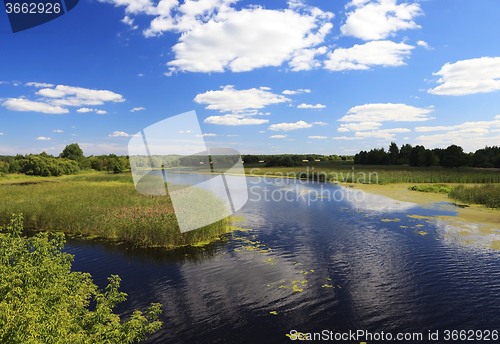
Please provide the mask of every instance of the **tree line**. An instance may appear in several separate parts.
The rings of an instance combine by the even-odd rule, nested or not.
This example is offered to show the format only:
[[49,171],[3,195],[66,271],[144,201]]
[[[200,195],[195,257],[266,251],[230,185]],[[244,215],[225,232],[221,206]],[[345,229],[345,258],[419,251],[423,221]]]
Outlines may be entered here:
[[23,173],[27,175],[42,176],[57,176],[71,174],[81,170],[88,170],[93,169],[99,171],[105,171],[118,173],[130,168],[128,156],[118,156],[114,154],[85,157],[82,150],[76,142],[66,146],[62,152],[56,157],[45,152],[38,154],[29,154],[25,155],[19,154],[15,156],[0,156],[0,173],[4,174],[11,173]]
[[403,144],[400,149],[395,142],[392,141],[387,152],[384,148],[375,148],[369,151],[362,151],[355,155],[354,160],[354,164],[383,165],[406,165],[418,167],[441,166],[448,168],[459,167],[465,167],[500,168],[500,147],[494,146],[476,150],[475,152],[465,153],[462,147],[455,145],[451,145],[444,149],[442,148],[427,149],[421,145],[412,146],[409,144]]

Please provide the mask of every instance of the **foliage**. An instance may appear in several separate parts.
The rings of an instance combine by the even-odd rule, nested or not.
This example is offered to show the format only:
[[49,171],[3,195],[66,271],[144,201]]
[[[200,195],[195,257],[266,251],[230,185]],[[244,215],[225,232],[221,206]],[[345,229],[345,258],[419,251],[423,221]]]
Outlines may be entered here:
[[61,158],[67,158],[71,160],[77,161],[85,155],[83,155],[83,151],[76,142],[71,144],[66,146],[62,152],[59,156]]
[[362,151],[355,155],[354,160],[354,164],[383,165],[403,165],[408,164],[414,167],[442,166],[448,168],[455,168],[465,166],[488,168],[500,168],[500,147],[486,147],[473,153],[466,154],[461,146],[451,145],[445,149],[437,148],[431,150],[419,145],[413,147],[408,144],[403,145],[399,151],[395,142],[391,142],[388,153],[381,149],[373,149],[368,152]]
[[488,207],[493,208],[500,208],[500,185],[486,184],[481,186],[468,187],[461,185],[457,186],[449,193],[449,197],[465,203],[472,204],[482,204]]
[[443,193],[448,194],[453,188],[453,186],[442,184],[429,184],[431,185],[425,184],[427,185],[415,185],[408,188],[409,190],[422,192]]
[[[161,304],[153,304],[143,313],[136,310],[128,321],[122,322],[119,316],[113,313],[113,309],[120,302],[126,301],[126,294],[118,291],[121,280],[116,274],[108,278],[110,284],[103,290],[99,290],[92,280],[90,274],[71,271],[72,255],[62,252],[64,241],[64,235],[56,235],[50,240],[45,232],[29,238],[22,237],[23,225],[23,214],[13,214],[7,227],[7,234],[0,234],[0,343],[131,343],[146,339],[147,333],[153,333],[161,327],[162,323],[156,319],[161,311]],[[88,306],[92,300],[96,307],[91,311]]]

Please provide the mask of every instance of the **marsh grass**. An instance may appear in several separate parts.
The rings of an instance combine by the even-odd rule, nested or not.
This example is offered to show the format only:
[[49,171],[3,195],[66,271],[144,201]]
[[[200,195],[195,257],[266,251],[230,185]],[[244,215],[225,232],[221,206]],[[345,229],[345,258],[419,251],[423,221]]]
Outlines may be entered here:
[[439,193],[443,193],[448,194],[453,188],[454,187],[450,185],[440,184],[426,184],[424,185],[417,185],[411,186],[407,189],[414,191],[424,192]]
[[314,164],[297,167],[265,167],[261,165],[253,164],[245,165],[245,173],[249,176],[262,176],[266,173],[277,176],[299,176],[300,173],[307,172],[312,175],[312,172],[326,174],[329,181],[342,182],[379,184],[402,183],[500,183],[500,171],[469,168],[458,168],[448,169],[441,167],[413,167],[407,166],[361,165],[349,163],[319,162]]
[[[158,246],[163,247],[173,247],[192,244],[202,241],[210,241],[229,231],[228,220],[221,220],[205,227],[184,233],[180,233],[170,197],[142,195],[136,191],[130,175],[97,174],[93,175],[65,177],[57,182],[23,185],[0,185],[0,226],[6,225],[12,213],[24,213],[25,228],[32,231],[62,231],[69,234],[101,237],[148,247]],[[214,198],[212,202],[220,202]]]
[[481,204],[486,206],[490,208],[500,208],[500,185],[486,184],[479,186],[469,187],[462,185],[456,187],[449,193],[449,197],[464,203],[473,204]]

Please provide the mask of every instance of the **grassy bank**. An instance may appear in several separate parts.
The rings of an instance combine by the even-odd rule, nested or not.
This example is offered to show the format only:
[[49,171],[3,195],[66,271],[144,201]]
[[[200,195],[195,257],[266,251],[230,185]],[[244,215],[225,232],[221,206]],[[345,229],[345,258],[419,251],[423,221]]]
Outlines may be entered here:
[[314,163],[306,163],[302,166],[296,167],[264,167],[264,164],[251,164],[245,165],[245,174],[250,175],[261,176],[267,173],[270,175],[295,177],[301,173],[308,172],[310,176],[314,172],[325,176],[328,181],[370,184],[413,183],[500,183],[500,171],[471,168],[458,168],[448,169],[441,167],[423,167],[372,165],[355,165],[351,163],[321,162]]
[[[148,247],[155,246],[172,247],[213,240],[228,231],[227,220],[222,220],[207,226],[184,233],[180,233],[170,197],[142,195],[136,191],[130,174],[91,174],[52,178],[52,183],[42,183],[22,185],[12,184],[3,184],[0,188],[0,226],[6,225],[12,213],[23,213],[25,220],[24,227],[29,230],[40,231],[62,231],[68,234],[96,236],[135,244]],[[212,197],[211,202],[219,202]],[[206,199],[211,197],[205,194]]]

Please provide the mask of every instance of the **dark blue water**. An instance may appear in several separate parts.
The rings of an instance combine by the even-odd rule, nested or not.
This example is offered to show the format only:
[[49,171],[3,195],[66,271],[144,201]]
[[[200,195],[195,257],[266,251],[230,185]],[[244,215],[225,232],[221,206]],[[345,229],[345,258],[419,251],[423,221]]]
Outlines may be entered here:
[[[121,290],[128,294],[128,299],[116,309],[125,318],[135,309],[144,310],[152,302],[163,303],[162,329],[148,339],[149,343],[287,343],[292,330],[330,338],[358,330],[366,331],[375,336],[390,333],[394,342],[420,342],[416,340],[394,340],[398,334],[422,334],[422,342],[443,343],[475,342],[446,339],[451,330],[499,331],[500,327],[500,254],[484,245],[466,243],[450,231],[450,226],[437,219],[408,217],[415,215],[430,217],[457,214],[453,206],[421,207],[415,204],[395,201],[382,196],[358,193],[350,189],[328,184],[305,184],[292,180],[248,178],[250,189],[250,200],[236,215],[246,219],[238,225],[253,230],[235,232],[222,241],[200,248],[184,248],[180,250],[139,249],[74,242],[67,244],[66,251],[75,255],[74,270],[90,272],[98,286],[104,287],[110,274],[118,274],[123,279]],[[359,343],[367,341],[365,337],[351,338],[343,342]],[[374,337],[367,343],[386,343],[391,341]],[[192,176],[192,183],[196,184],[205,177]],[[429,341],[429,331],[439,336]]]

